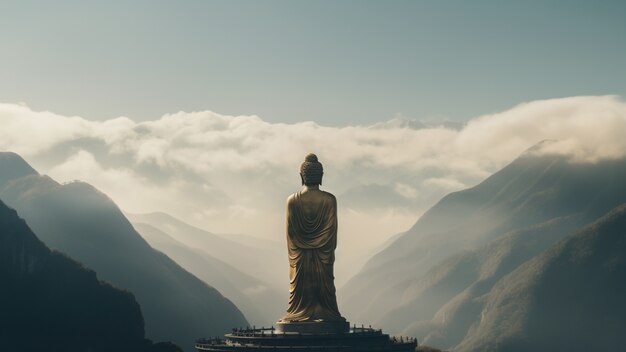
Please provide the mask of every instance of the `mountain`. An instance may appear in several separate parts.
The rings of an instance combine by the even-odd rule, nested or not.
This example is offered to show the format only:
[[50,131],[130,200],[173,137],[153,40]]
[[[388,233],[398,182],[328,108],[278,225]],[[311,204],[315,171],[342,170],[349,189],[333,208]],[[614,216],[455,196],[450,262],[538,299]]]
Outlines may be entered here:
[[98,280],[95,273],[59,252],[50,251],[36,236],[14,210],[0,202],[0,280],[2,286],[0,296],[0,350],[9,352],[16,351],[62,351],[66,352],[81,351],[130,351],[134,352],[149,351],[179,351],[177,347],[164,344],[154,345],[144,337],[144,323],[139,305],[131,293],[117,289],[108,284]]
[[455,350],[462,351],[536,351],[540,350],[569,351],[616,351],[624,349],[624,332],[626,328],[626,232],[626,204],[620,206],[576,234],[567,237],[542,254],[527,262],[498,282],[489,294],[480,320],[475,323],[470,332]]
[[[626,160],[608,160],[595,163],[572,163],[566,156],[550,155],[538,155],[534,147],[475,187],[447,195],[420,218],[415,225],[370,260],[361,271],[339,290],[340,306],[350,320],[379,323],[395,321],[395,327],[400,331],[407,329],[429,335],[435,341],[440,332],[429,328],[435,315],[444,305],[451,303],[441,313],[455,307],[456,313],[464,300],[460,297],[454,302],[449,301],[468,289],[470,301],[481,292],[487,292],[492,284],[509,271],[565,236],[574,228],[593,221],[614,207],[626,201]],[[525,249],[525,234],[532,234],[535,230],[546,233],[545,238],[538,236],[536,245]],[[507,236],[511,237],[493,248],[479,253],[471,252]],[[443,335],[450,334],[451,341],[458,340],[462,329],[451,328]],[[490,255],[498,251],[503,255],[501,269],[488,273],[498,267],[498,258]],[[470,316],[476,313],[468,307]],[[517,251],[523,247],[527,254]],[[422,339],[427,335],[417,335]]]
[[[131,291],[141,306],[144,315],[146,334],[150,339],[172,341],[187,350],[192,350],[195,339],[206,336],[218,336],[234,327],[245,326],[248,322],[235,305],[216,290],[186,271],[165,255],[151,248],[135,230],[118,208],[108,197],[88,184],[77,182],[61,185],[50,178],[31,172],[22,172],[20,177],[13,177],[0,185],[0,199],[17,210],[44,243],[65,253],[97,272],[100,277],[118,287]],[[1,158],[0,170],[9,170],[25,162],[13,154],[9,157],[0,152]]]
[[[164,213],[157,212],[146,214],[126,214],[135,225],[141,223],[150,225],[186,246],[227,264],[250,277],[254,278],[262,283],[263,287],[278,295],[273,299],[283,307],[279,313],[282,317],[287,306],[289,282],[286,243],[280,243],[242,235],[218,235],[198,228]],[[279,316],[272,315],[265,324],[274,322]]]
[[583,225],[584,216],[579,215],[560,218],[514,232],[494,240],[487,245],[475,250],[467,250],[452,256],[430,269],[423,275],[395,287],[403,292],[402,301],[398,306],[385,314],[380,321],[380,325],[409,336],[419,336],[422,343],[449,349],[460,343],[470,329],[473,323],[480,320],[485,301],[485,297],[500,279],[528,260],[541,253],[566,235]]
[[404,116],[397,116],[389,120],[383,122],[379,122],[374,124],[369,127],[371,129],[395,129],[399,128],[414,129],[421,129],[429,127],[422,122],[418,120]]
[[259,326],[269,326],[284,313],[286,302],[278,299],[281,294],[261,281],[216,258],[201,250],[190,247],[177,240],[172,236],[151,225],[143,223],[133,223],[134,227],[152,247],[166,254],[184,268],[216,289],[233,301],[236,305],[245,315],[250,323]]
[[14,153],[10,152],[4,152],[0,154],[0,165],[3,165],[5,167],[0,168],[0,185],[5,184],[12,180],[31,175],[38,175],[37,171],[35,170],[18,155]]

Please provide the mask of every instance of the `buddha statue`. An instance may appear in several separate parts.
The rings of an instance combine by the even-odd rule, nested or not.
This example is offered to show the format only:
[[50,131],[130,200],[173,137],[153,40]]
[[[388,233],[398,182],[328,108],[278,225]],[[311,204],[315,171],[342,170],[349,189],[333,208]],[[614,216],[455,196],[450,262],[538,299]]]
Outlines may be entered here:
[[334,253],[337,243],[337,204],[336,199],[332,194],[318,189],[322,183],[323,169],[315,154],[308,154],[301,166],[300,173],[303,189],[289,196],[287,202],[286,226],[289,262],[290,268],[290,295],[287,313],[278,323],[280,329],[280,324],[317,322],[318,323],[331,323],[343,330],[349,325],[339,312],[335,292],[333,268],[335,257]]

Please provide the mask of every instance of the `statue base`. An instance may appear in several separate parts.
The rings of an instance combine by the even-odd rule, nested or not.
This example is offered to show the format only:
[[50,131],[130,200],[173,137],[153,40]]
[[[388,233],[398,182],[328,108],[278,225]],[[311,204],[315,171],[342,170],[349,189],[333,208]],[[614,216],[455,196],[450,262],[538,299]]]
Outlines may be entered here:
[[[402,337],[391,337],[380,330],[363,327],[354,327],[345,332],[318,333],[319,329],[329,329],[334,326],[328,322],[284,323],[279,323],[283,329],[301,328],[301,331],[288,331],[278,332],[276,328],[257,328],[235,329],[221,338],[201,339],[196,342],[195,347],[198,352],[275,352],[279,351],[288,352],[292,351],[305,352],[414,352],[417,346],[417,339]],[[335,322],[334,328],[344,328],[344,322]],[[312,333],[302,331],[307,329],[316,331]]]
[[350,330],[349,322],[342,320],[336,321],[324,321],[302,322],[284,322],[280,321],[276,323],[276,327],[275,329],[277,333],[289,333],[312,334],[335,334],[348,333]]

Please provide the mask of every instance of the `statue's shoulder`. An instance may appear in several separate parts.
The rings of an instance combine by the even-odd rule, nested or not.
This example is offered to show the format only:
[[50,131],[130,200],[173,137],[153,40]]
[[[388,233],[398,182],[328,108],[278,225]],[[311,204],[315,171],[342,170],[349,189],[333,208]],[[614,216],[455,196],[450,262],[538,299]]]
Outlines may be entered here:
[[294,193],[287,197],[287,204],[293,204],[291,203],[295,202],[297,195],[298,197],[298,192]]
[[336,197],[331,193],[325,191],[321,191],[321,192],[326,199],[336,204]]

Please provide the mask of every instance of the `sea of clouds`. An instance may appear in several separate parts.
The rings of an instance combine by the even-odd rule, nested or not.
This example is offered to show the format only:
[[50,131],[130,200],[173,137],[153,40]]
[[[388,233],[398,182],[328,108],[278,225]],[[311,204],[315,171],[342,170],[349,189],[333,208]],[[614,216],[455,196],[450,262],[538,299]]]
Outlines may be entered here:
[[0,150],[17,152],[39,171],[61,182],[81,180],[92,184],[110,196],[123,210],[133,213],[160,211],[168,213],[213,232],[224,233],[244,233],[281,241],[284,237],[284,202],[286,197],[300,188],[299,167],[306,153],[315,152],[326,169],[322,188],[337,195],[340,209],[340,245],[350,249],[350,267],[358,266],[391,236],[409,228],[419,216],[445,194],[474,185],[510,162],[530,147],[544,140],[555,140],[535,152],[567,154],[572,162],[585,163],[626,156],[626,103],[616,96],[582,96],[523,103],[503,112],[476,117],[460,127],[444,123],[426,124],[403,118],[371,125],[339,127],[322,126],[314,122],[270,123],[257,116],[228,116],[208,111],[167,114],[152,121],[136,122],[126,116],[103,121],[94,121],[86,117],[66,116],[44,111],[34,111],[24,104],[0,104]]

